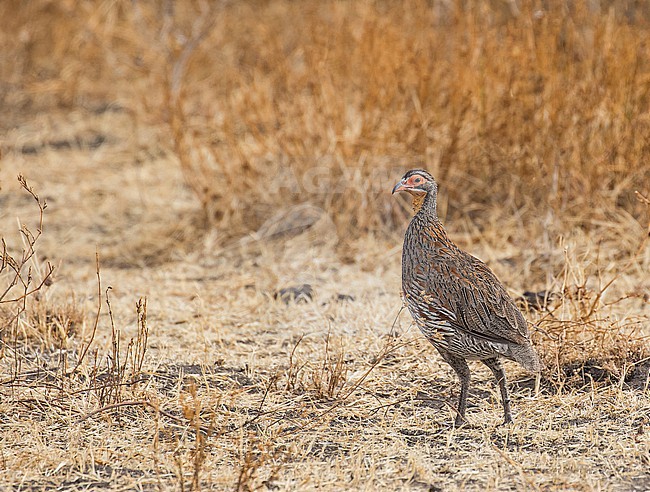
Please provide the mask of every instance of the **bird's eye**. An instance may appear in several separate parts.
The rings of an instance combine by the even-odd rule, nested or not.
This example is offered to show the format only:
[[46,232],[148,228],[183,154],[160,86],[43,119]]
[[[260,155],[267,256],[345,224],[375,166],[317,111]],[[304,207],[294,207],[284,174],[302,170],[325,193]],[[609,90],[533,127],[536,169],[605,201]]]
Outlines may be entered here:
[[418,177],[417,177],[414,179],[414,183],[420,183],[422,180],[422,178]]

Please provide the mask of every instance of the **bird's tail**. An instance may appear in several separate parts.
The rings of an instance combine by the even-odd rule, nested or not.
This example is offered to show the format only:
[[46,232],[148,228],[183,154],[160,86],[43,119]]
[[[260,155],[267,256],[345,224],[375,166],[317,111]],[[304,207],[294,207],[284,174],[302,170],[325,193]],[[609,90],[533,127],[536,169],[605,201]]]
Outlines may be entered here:
[[509,349],[511,358],[519,363],[528,371],[535,373],[540,373],[543,368],[543,364],[533,346],[530,343],[525,345],[510,345]]

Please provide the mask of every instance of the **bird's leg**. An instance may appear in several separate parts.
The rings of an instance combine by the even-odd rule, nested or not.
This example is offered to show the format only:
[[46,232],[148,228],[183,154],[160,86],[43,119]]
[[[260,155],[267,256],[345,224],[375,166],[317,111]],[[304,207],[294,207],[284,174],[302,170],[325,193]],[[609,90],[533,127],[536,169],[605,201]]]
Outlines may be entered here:
[[447,352],[440,349],[439,351],[443,358],[455,371],[460,381],[461,386],[457,410],[457,414],[455,420],[455,426],[459,427],[466,423],[465,414],[468,392],[470,384],[470,371],[466,361],[462,358],[454,356]]
[[465,418],[465,414],[468,392],[470,384],[470,373],[466,362],[463,359],[463,365],[464,367],[460,372],[458,368],[454,367],[461,383],[461,387],[457,413],[454,426],[459,427],[467,422]]
[[505,372],[500,361],[497,358],[483,359],[482,361],[492,372],[498,384],[500,390],[504,412],[504,424],[512,423],[513,421],[510,408],[510,402],[507,389]]

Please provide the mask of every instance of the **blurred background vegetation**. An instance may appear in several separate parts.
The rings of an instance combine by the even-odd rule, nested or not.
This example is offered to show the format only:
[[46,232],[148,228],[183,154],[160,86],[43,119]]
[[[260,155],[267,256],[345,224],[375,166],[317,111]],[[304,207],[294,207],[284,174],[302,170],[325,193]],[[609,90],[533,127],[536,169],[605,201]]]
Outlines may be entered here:
[[1,3],[0,101],[3,131],[18,126],[35,114],[56,108],[71,112],[127,111],[137,132],[142,132],[178,165],[197,200],[204,224],[216,227],[230,238],[257,231],[277,210],[306,203],[323,209],[335,224],[340,238],[356,238],[370,233],[378,237],[403,226],[410,212],[408,205],[391,197],[388,190],[407,168],[425,167],[436,176],[443,190],[440,209],[447,222],[480,231],[507,220],[517,227],[503,229],[504,240],[518,241],[522,231],[553,238],[570,228],[593,229],[622,215],[640,220],[645,208],[633,192],[648,192],[650,140],[650,3],[641,0],[525,1],[460,1],[354,2],[318,1],[183,2],[6,0]]

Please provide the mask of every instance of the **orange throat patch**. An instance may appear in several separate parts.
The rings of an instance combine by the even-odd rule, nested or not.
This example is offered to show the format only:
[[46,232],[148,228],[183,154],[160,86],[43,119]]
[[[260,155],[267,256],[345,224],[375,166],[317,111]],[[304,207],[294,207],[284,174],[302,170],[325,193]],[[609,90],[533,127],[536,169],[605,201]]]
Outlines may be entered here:
[[412,206],[414,213],[418,213],[422,206],[426,195],[423,193],[413,193],[412,196]]

